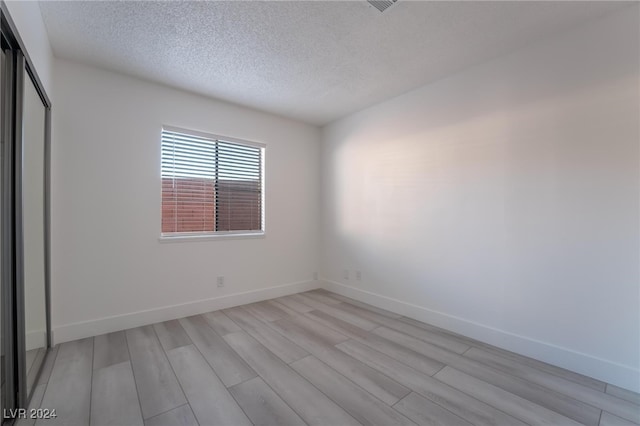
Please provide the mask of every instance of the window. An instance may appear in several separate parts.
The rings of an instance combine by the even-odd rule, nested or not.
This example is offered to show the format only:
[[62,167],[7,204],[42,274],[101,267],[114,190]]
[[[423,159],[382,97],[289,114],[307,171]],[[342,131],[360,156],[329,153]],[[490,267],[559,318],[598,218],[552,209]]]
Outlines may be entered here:
[[264,146],[259,144],[179,129],[163,127],[161,139],[162,216],[162,237],[228,234],[248,234],[262,233],[264,229],[263,200],[263,184]]

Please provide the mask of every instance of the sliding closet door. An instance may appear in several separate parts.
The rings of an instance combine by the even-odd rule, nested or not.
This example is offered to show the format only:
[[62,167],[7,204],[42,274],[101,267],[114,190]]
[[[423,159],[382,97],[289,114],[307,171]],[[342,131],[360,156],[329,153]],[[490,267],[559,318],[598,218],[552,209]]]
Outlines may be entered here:
[[24,79],[22,130],[23,136],[22,153],[21,191],[22,201],[22,244],[24,315],[24,374],[26,374],[26,395],[30,395],[38,373],[46,355],[47,341],[46,280],[45,249],[45,169],[46,109],[36,88],[25,70]]
[[[5,379],[5,345],[4,340],[6,336],[2,321],[4,310],[3,301],[5,296],[2,294],[0,296],[0,388],[0,413],[5,407],[5,388],[6,384]],[[5,124],[4,115],[0,113],[0,194],[2,193],[4,186],[4,178],[3,180],[5,155],[4,156],[5,146],[4,128]],[[0,105],[4,105],[4,90],[6,74],[4,68],[5,68],[6,56],[2,49],[0,59]],[[7,266],[4,261],[5,257],[5,244],[0,244],[0,280],[4,281],[3,276],[4,270]],[[4,208],[6,207],[2,196],[0,195],[0,241],[4,240],[4,231],[1,224],[4,219]],[[4,285],[0,285],[0,289],[4,287]]]
[[49,202],[48,183],[50,155],[49,148],[50,102],[9,16],[4,2],[0,2],[0,40],[1,44],[0,87],[0,318],[0,423],[10,422],[7,416],[15,416],[18,408],[25,408],[33,392],[46,357],[50,355],[49,270],[49,241],[48,232]]
[[0,120],[1,124],[0,135],[1,140],[0,149],[1,164],[0,185],[0,249],[2,257],[0,259],[0,295],[2,300],[0,304],[1,322],[1,352],[2,358],[0,368],[2,382],[1,389],[2,412],[7,409],[15,408],[16,402],[17,377],[15,373],[15,323],[14,306],[15,262],[14,191],[14,181],[13,177],[14,167],[15,114],[14,101],[16,54],[9,48],[3,28],[2,39],[2,49],[1,86]]

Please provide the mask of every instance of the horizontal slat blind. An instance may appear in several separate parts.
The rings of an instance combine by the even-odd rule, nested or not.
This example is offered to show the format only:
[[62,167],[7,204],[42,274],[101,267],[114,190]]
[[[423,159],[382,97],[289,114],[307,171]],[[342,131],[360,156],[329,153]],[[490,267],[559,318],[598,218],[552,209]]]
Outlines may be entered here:
[[256,231],[262,229],[262,148],[247,144],[223,141],[199,135],[194,135],[163,129],[161,145],[162,205],[162,234],[227,232],[232,231]]

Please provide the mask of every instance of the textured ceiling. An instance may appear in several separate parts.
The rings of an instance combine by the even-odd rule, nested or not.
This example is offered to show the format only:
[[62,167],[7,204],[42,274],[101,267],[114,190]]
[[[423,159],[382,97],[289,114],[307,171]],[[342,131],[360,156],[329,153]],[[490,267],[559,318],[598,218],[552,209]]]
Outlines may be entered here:
[[361,1],[294,1],[286,2],[230,1],[226,2],[40,1],[40,8],[56,56],[132,75],[210,96],[320,125],[448,75],[464,68],[509,52],[532,41],[604,14],[625,4],[612,2],[422,2],[401,0],[383,13]]

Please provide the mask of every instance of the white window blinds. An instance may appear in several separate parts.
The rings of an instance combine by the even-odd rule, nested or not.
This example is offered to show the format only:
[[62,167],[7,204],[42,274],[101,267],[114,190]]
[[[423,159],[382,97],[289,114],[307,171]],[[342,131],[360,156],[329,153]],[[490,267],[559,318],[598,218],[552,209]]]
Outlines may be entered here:
[[162,214],[162,235],[168,235],[214,233],[254,232],[263,230],[263,157],[264,147],[248,142],[222,140],[216,136],[193,132],[163,128],[161,142]]

